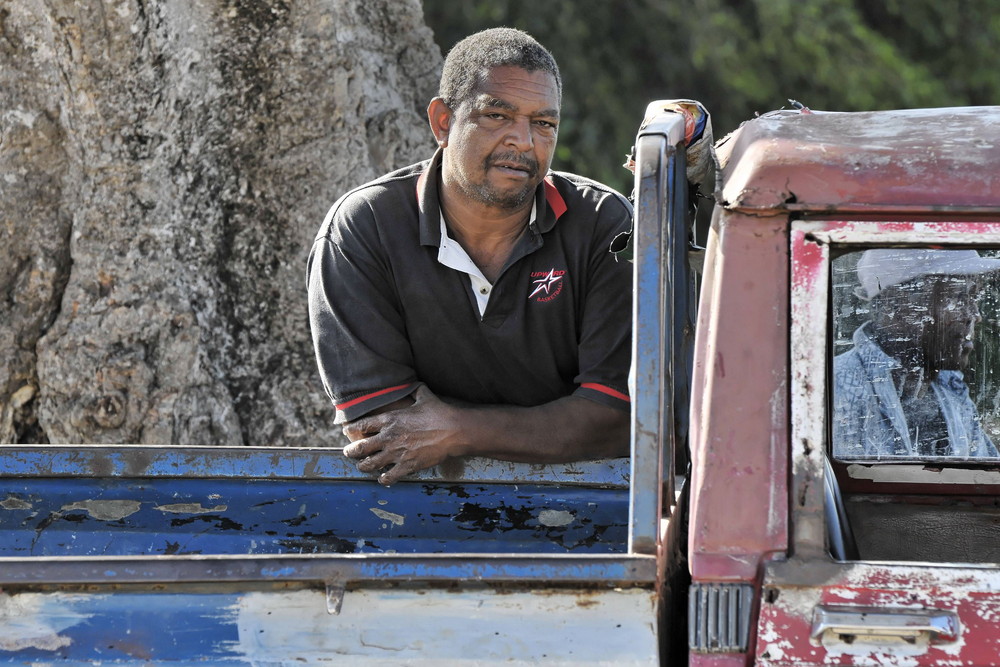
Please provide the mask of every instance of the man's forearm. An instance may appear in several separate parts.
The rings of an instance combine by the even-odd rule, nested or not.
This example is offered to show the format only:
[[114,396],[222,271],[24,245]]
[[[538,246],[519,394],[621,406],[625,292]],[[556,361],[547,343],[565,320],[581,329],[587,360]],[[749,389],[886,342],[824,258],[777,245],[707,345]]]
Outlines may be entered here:
[[531,407],[503,406],[460,406],[460,426],[457,430],[458,442],[451,455],[483,456],[513,461],[546,463],[565,462],[586,459],[625,456],[629,451],[629,414],[577,396],[568,396],[543,405]]

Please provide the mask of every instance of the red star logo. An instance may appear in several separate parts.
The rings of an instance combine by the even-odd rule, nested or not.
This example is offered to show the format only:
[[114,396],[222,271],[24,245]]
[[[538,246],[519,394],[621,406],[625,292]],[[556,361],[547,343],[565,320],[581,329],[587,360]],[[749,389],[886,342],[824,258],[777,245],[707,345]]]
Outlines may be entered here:
[[549,294],[554,284],[562,279],[562,276],[554,276],[555,269],[551,269],[547,275],[537,280],[532,281],[536,286],[533,291],[529,294],[529,299],[543,291],[547,294]]

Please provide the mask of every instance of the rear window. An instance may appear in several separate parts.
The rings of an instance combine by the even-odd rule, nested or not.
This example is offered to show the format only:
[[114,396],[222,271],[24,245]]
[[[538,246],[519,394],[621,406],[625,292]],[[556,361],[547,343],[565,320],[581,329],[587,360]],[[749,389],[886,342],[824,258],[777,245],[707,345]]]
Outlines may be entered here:
[[871,248],[844,253],[832,259],[832,319],[831,418],[833,458],[844,461],[997,461],[1000,432],[1000,254],[996,250],[925,248]]

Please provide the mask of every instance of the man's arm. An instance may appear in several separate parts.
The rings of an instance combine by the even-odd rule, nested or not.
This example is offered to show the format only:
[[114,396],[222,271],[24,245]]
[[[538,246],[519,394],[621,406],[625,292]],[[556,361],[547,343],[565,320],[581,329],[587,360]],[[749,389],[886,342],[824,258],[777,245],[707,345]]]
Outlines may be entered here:
[[583,459],[626,456],[629,448],[629,413],[576,396],[567,396],[542,405],[530,407],[452,405],[440,399],[423,385],[414,395],[385,407],[379,414],[369,415],[345,425],[344,432],[353,443],[344,449],[345,455],[360,460],[357,468],[363,472],[375,472],[388,468],[379,475],[378,481],[387,486],[413,472],[437,465],[454,456],[482,456],[511,461],[539,463],[565,462]]

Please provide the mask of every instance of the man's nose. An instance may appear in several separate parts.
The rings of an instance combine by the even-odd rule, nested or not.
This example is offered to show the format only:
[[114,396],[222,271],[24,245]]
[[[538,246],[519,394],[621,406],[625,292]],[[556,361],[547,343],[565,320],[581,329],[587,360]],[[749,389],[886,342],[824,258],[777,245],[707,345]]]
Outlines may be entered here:
[[509,130],[505,139],[505,143],[515,148],[521,152],[525,152],[533,146],[533,139],[531,131],[531,124],[529,119],[516,119],[509,125]]

